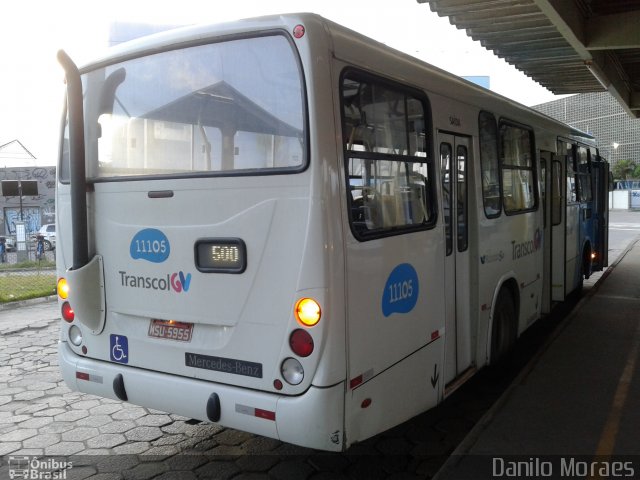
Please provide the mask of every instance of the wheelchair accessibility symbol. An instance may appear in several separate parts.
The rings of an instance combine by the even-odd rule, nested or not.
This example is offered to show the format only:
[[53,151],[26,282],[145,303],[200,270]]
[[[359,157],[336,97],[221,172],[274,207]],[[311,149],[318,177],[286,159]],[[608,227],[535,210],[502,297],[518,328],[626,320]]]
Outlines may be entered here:
[[128,340],[126,336],[110,334],[110,360],[116,362],[126,364],[128,363]]

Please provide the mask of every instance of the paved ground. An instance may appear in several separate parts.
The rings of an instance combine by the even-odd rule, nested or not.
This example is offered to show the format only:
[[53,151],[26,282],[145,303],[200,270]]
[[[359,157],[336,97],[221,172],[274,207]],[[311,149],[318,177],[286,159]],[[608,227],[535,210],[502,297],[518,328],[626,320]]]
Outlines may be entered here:
[[[503,476],[507,469],[520,472],[517,476],[564,478],[640,478],[640,447],[638,441],[638,427],[640,423],[640,378],[638,369],[640,354],[640,240],[636,240],[625,253],[617,265],[607,273],[606,280],[585,297],[557,331],[554,339],[518,377],[496,404],[465,439],[438,475],[438,480],[491,479]],[[527,475],[525,469],[512,468],[519,463],[536,466],[534,472],[546,472]]]
[[[59,328],[59,315],[56,301],[48,301],[0,311],[0,479],[9,478],[9,469],[24,458],[57,456],[58,464],[34,465],[42,471],[64,469],[64,462],[72,462],[72,468],[60,472],[59,478],[96,480],[170,478],[191,479],[206,478],[243,480],[248,479],[370,479],[387,478],[398,479],[431,478],[461,441],[490,407],[571,306],[536,324],[519,343],[520,358],[505,377],[494,378],[490,372],[481,372],[440,406],[368,441],[354,446],[345,454],[326,454],[210,424],[192,424],[185,418],[120,402],[70,391],[64,384],[58,370],[56,346]],[[633,217],[616,217],[618,228],[623,232],[640,214]],[[625,240],[612,241],[612,257],[616,257]],[[638,232],[632,229],[626,242]]]
[[5,465],[0,467],[0,478],[7,478],[9,457],[38,456],[72,456],[73,468],[67,471],[67,478],[117,479],[178,478],[193,479],[197,478],[244,479],[275,478],[279,479],[388,478],[430,478],[504,388],[504,383],[489,384],[473,381],[441,406],[373,439],[355,446],[346,454],[329,454],[301,448],[211,424],[192,424],[185,418],[116,401],[70,391],[64,384],[58,370],[56,345],[60,323],[56,302],[51,301],[0,312],[0,457],[4,456]]

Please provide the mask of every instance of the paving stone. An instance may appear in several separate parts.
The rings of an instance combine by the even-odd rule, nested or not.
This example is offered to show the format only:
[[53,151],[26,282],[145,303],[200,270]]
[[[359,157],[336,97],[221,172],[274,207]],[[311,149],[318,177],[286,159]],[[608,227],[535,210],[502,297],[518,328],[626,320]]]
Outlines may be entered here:
[[120,404],[105,404],[101,405],[95,406],[89,409],[89,412],[93,415],[110,415],[123,409],[123,406]]
[[74,409],[83,410],[89,410],[94,407],[96,407],[100,405],[100,401],[98,400],[84,400],[76,402],[70,404],[69,406]]
[[81,442],[77,442],[63,441],[62,442],[55,444],[45,448],[44,451],[45,455],[55,456],[59,455],[62,456],[66,456],[73,455],[85,449],[85,445]]
[[162,474],[153,480],[195,480],[198,478],[194,472],[184,471],[178,471],[176,472],[170,471]]
[[320,451],[308,458],[308,463],[317,470],[323,472],[340,472],[346,469],[350,465],[350,461],[345,455],[337,453],[321,452]]
[[305,480],[314,472],[313,468],[304,462],[295,460],[296,461],[283,461],[274,466],[269,472],[270,477],[279,480]]
[[280,446],[282,442],[278,440],[260,436],[254,436],[243,443],[242,444],[242,448],[249,454],[259,454],[264,453],[271,452]]
[[2,435],[1,440],[3,442],[12,442],[16,441],[19,442],[32,437],[36,436],[39,432],[35,429],[18,429]]
[[53,418],[49,417],[41,417],[37,418],[31,418],[27,420],[21,422],[19,425],[20,428],[33,428],[38,429],[47,425],[53,422]]
[[160,446],[153,446],[145,452],[145,455],[152,456],[166,456],[166,457],[175,455],[181,452],[176,446],[172,445],[162,445]]
[[63,441],[74,441],[81,442],[97,436],[100,434],[99,430],[94,427],[79,427],[64,433],[63,433],[61,437]]
[[41,434],[39,435],[28,439],[23,442],[23,448],[45,448],[59,442],[61,437],[57,434]]
[[46,408],[41,410],[34,413],[34,416],[47,416],[54,417],[58,415],[62,414],[66,412],[66,409],[62,408]]
[[136,420],[136,423],[141,426],[148,426],[161,427],[169,424],[174,421],[167,415],[146,415],[141,417]]
[[0,444],[0,456],[8,454],[20,449],[22,446],[20,442],[3,442],[1,443]]
[[123,476],[119,473],[98,473],[89,477],[89,480],[122,480]]
[[242,432],[237,430],[228,429],[217,435],[215,439],[219,444],[231,446],[237,446],[250,439],[253,435],[246,432]]
[[45,416],[49,415],[40,415],[39,412],[46,410],[48,407],[48,405],[44,403],[40,403],[32,404],[33,403],[22,406],[14,411],[19,415],[28,415]]
[[84,480],[91,477],[96,474],[96,470],[91,466],[74,467],[67,470],[66,480]]
[[195,470],[199,467],[203,465],[208,461],[206,457],[202,455],[184,455],[180,454],[182,455],[177,455],[168,459],[163,462],[168,468],[170,472],[179,471],[189,471],[191,472]]
[[81,419],[89,416],[89,412],[82,410],[71,410],[53,417],[55,421],[64,421],[75,422]]
[[136,456],[132,455],[123,455],[113,456],[114,455],[98,459],[93,462],[98,472],[102,473],[115,472],[119,472],[131,469],[140,463]]
[[130,430],[125,433],[125,437],[129,440],[142,441],[151,441],[161,437],[163,432],[157,427],[137,427]]
[[133,468],[122,473],[125,480],[144,480],[151,479],[167,471],[167,467],[163,463],[157,462],[152,463],[148,463],[140,464]]
[[119,434],[102,434],[98,436],[85,441],[88,448],[112,448],[118,445],[125,443],[126,439],[123,435]]
[[78,453],[78,455],[87,456],[107,456],[112,455],[112,453],[110,449],[97,448],[90,448],[82,451]]
[[23,392],[25,388],[19,387],[12,387],[4,386],[0,384],[0,390],[3,394],[0,398],[0,402],[2,401],[1,399],[5,396],[12,395]]
[[147,414],[146,413],[143,408],[124,408],[112,414],[112,418],[115,420],[135,420]]
[[214,461],[206,464],[196,470],[198,478],[222,480],[230,479],[239,473],[238,467],[232,462],[222,462]]
[[174,435],[165,435],[151,442],[153,446],[158,446],[173,445],[178,444],[186,438],[181,434],[176,434]]
[[121,420],[119,421],[115,421],[104,425],[99,427],[100,433],[123,433],[136,428],[136,422],[129,420]]
[[196,429],[198,427],[191,425],[187,424],[182,421],[174,421],[176,422],[161,427],[162,431],[169,434],[175,434],[182,433],[187,434]]
[[146,453],[151,447],[150,442],[128,442],[114,448],[114,452],[118,455],[136,455]]
[[107,415],[96,415],[94,416],[89,416],[78,420],[77,425],[81,426],[98,427],[111,423],[113,420]]
[[26,414],[16,415],[11,416],[11,414],[10,412],[6,412],[4,413],[8,413],[11,417],[11,422],[13,423],[17,423],[25,421],[31,419],[31,416]]
[[14,395],[14,400],[17,401],[27,401],[34,400],[38,398],[41,398],[45,396],[45,392],[40,390],[35,390],[37,391],[25,391],[21,393]]
[[272,468],[280,461],[279,457],[272,455],[260,455],[251,454],[240,457],[235,464],[244,472],[267,472]]
[[44,455],[44,449],[42,448],[35,448],[33,449],[20,449],[15,451],[10,455],[15,456],[40,456]]
[[46,391],[51,389],[56,388],[57,385],[55,383],[47,382],[36,382],[32,384],[27,386],[27,390],[37,390]]
[[[75,428],[75,424],[68,422],[55,422],[57,423],[52,423],[40,428],[39,429],[39,433],[42,434],[58,433],[59,434],[69,431]],[[44,418],[50,418],[49,416]]]

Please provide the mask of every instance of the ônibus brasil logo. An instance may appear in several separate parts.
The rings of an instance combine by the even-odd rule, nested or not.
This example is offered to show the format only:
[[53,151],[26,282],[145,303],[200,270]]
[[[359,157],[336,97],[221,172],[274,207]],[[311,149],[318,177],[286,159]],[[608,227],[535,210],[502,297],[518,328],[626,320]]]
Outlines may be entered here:
[[130,275],[125,271],[119,271],[122,287],[136,288],[179,293],[184,292],[188,292],[192,276],[190,272],[186,274],[182,271],[164,276],[160,277],[155,277],[136,275]]

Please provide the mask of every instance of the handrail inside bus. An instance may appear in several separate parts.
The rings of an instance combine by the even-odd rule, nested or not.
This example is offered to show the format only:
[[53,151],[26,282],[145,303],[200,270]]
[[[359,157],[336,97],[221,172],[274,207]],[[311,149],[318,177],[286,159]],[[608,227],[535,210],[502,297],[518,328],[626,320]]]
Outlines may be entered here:
[[88,246],[87,217],[85,151],[83,102],[81,78],[78,67],[64,50],[59,50],[57,56],[58,60],[65,71],[67,88],[67,102],[69,133],[70,183],[73,253],[73,261],[72,270],[78,270],[89,262]]

